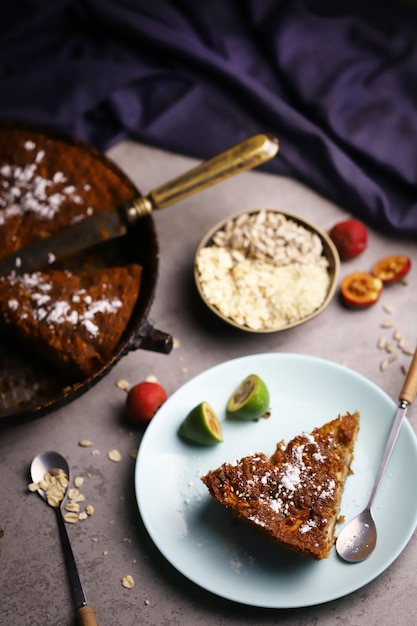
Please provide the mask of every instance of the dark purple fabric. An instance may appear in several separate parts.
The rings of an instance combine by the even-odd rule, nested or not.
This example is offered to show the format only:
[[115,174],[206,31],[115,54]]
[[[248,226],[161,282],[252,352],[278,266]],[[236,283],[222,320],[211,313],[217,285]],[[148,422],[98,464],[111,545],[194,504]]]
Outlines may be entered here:
[[399,2],[368,0],[313,1],[303,0],[121,0],[12,0],[2,7],[0,27],[0,118],[40,123],[60,128],[104,150],[120,139],[130,137],[152,145],[199,158],[207,158],[254,133],[267,131],[280,139],[280,155],[263,168],[268,171],[296,178],[368,223],[393,234],[417,235],[417,11]]

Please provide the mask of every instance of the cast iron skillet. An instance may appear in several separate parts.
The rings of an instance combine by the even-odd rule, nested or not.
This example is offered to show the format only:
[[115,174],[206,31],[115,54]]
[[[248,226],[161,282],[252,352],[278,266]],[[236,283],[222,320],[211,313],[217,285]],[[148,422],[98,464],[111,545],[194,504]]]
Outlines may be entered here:
[[[52,368],[42,363],[22,347],[4,337],[0,337],[0,426],[17,424],[40,417],[61,407],[86,392],[109,372],[124,355],[139,348],[152,350],[168,354],[172,348],[172,337],[166,333],[155,329],[148,319],[157,281],[159,252],[157,235],[152,215],[147,215],[131,227],[125,237],[102,243],[75,259],[69,259],[66,266],[73,270],[137,263],[143,266],[142,284],[132,317],[120,342],[109,362],[90,378],[76,383],[68,382],[58,378]],[[0,167],[5,161],[5,152],[10,151],[11,145],[3,149],[5,134],[9,143],[14,131],[19,139],[22,131],[29,138],[46,138],[51,141],[78,148],[87,167],[101,168],[101,175],[111,177],[113,181],[113,193],[120,193],[120,198],[136,197],[140,192],[128,177],[108,158],[86,143],[53,130],[40,129],[33,126],[3,122],[0,126]],[[80,163],[74,163],[74,167],[78,167]]]
[[[68,185],[78,186],[96,211],[128,205],[127,218],[129,225],[127,235],[103,242],[82,253],[60,261],[61,267],[75,271],[133,263],[140,264],[143,268],[141,289],[132,317],[119,344],[109,362],[89,379],[74,384],[67,381],[57,380],[56,373],[17,346],[0,336],[0,424],[18,423],[55,410],[85,392],[100,379],[128,352],[140,348],[169,353],[172,348],[172,338],[169,334],[156,330],[147,319],[154,295],[158,271],[158,243],[151,211],[163,208],[238,173],[254,168],[274,157],[278,150],[278,142],[276,138],[263,134],[254,135],[160,187],[143,196],[123,172],[109,159],[86,143],[58,132],[10,123],[3,123],[0,127],[0,168],[14,163],[29,164],[27,153],[35,146],[43,145],[45,153],[37,163],[37,171],[51,177],[61,170],[68,178]],[[69,223],[59,224],[65,216],[65,206],[47,226],[48,230],[64,227]],[[2,253],[0,226],[0,258]],[[73,207],[72,201],[65,200]]]

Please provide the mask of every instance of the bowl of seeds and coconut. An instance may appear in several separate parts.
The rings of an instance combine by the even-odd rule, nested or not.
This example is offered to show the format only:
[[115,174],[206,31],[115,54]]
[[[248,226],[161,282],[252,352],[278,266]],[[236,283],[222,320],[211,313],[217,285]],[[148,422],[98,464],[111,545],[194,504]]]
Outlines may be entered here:
[[217,224],[204,236],[196,251],[194,267],[195,282],[200,295],[212,312],[231,325],[248,332],[267,333],[285,330],[306,322],[320,314],[327,306],[335,294],[340,268],[340,260],[337,250],[327,234],[308,221],[290,213],[274,209],[255,209],[232,215]]

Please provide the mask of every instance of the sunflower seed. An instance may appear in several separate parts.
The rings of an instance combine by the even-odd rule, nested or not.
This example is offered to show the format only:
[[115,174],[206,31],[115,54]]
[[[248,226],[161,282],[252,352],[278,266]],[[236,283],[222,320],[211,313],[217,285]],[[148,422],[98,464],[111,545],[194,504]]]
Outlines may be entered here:
[[381,322],[380,325],[381,328],[390,328],[394,326],[394,321],[392,320],[388,320]]

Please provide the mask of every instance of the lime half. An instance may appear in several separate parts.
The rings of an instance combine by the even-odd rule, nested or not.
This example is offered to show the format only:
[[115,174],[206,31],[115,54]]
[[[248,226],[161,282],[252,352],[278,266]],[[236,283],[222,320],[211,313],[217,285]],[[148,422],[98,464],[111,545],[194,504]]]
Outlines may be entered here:
[[219,420],[213,409],[208,403],[203,401],[192,409],[184,419],[179,428],[179,435],[184,438],[195,443],[206,445],[211,445],[219,443],[223,441],[222,431]]
[[270,399],[269,392],[265,383],[255,374],[251,374],[245,378],[230,398],[227,405],[227,417],[240,420],[256,420],[262,417],[266,417]]

